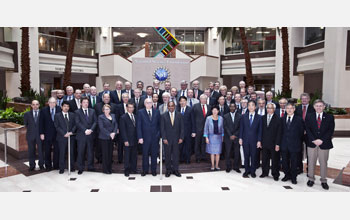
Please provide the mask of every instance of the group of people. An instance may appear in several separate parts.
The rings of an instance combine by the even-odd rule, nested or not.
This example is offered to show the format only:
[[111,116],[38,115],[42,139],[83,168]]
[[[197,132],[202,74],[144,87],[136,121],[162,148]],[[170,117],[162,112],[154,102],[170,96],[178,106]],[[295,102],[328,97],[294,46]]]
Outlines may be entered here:
[[187,81],[181,81],[179,90],[168,81],[164,83],[164,90],[160,89],[160,81],[154,80],[152,85],[147,86],[145,92],[143,81],[137,81],[135,90],[131,88],[133,83],[117,81],[112,91],[108,83],[103,83],[103,91],[97,93],[96,87],[84,84],[83,91],[69,86],[64,90],[58,90],[48,101],[48,106],[39,110],[39,103],[36,99],[31,104],[32,110],[24,114],[24,122],[26,126],[30,167],[31,171],[35,169],[36,145],[38,150],[39,168],[49,170],[58,169],[60,174],[64,173],[67,164],[66,159],[69,139],[70,149],[71,172],[78,168],[78,175],[85,171],[85,161],[87,161],[87,171],[94,171],[95,161],[102,164],[103,173],[112,174],[113,148],[117,147],[117,163],[124,163],[124,176],[137,173],[137,159],[138,153],[142,154],[142,167],[141,176],[145,176],[150,172],[153,176],[157,176],[157,160],[159,156],[161,139],[166,168],[165,177],[173,175],[180,177],[179,163],[190,163],[193,153],[195,162],[200,163],[208,160],[210,154],[211,170],[220,170],[219,163],[220,157],[225,159],[226,172],[233,170],[239,173],[243,163],[244,166],[243,178],[256,177],[256,170],[261,166],[262,171],[261,178],[268,176],[270,171],[275,181],[279,180],[281,165],[284,175],[282,181],[290,181],[297,185],[297,176],[303,172],[303,149],[306,148],[308,184],[311,188],[315,181],[315,173],[316,161],[319,160],[322,187],[327,190],[327,163],[329,151],[332,147],[332,138],[334,131],[334,117],[324,112],[325,104],[323,100],[316,100],[311,107],[310,96],[306,93],[300,94],[301,104],[296,107],[284,97],[275,103],[272,91],[256,93],[253,86],[247,86],[243,81],[229,89],[218,82],[210,82],[208,87],[201,91],[199,81],[193,81],[189,89]]

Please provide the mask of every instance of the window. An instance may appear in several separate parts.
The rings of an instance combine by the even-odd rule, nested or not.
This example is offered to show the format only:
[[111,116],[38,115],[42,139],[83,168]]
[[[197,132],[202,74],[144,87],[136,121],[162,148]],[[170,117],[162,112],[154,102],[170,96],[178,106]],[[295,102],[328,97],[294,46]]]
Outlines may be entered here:
[[[39,50],[57,52],[67,52],[71,32],[71,28],[65,27],[39,27]],[[78,34],[75,42],[74,53],[75,54],[87,55],[94,56],[95,54],[95,37],[94,28],[90,27],[85,27],[83,28],[79,28]]]
[[180,41],[180,43],[178,46],[179,49],[188,54],[203,54],[204,52],[204,30],[175,30],[175,35],[176,39]]
[[305,45],[307,45],[321,41],[325,40],[324,39],[325,33],[325,28],[323,27],[306,27],[305,30]]
[[[276,42],[276,28],[260,27],[246,27],[245,30],[247,40],[250,53],[251,52],[258,51],[262,51],[275,50]],[[239,29],[238,27],[234,27],[233,30],[233,36],[231,40],[229,37],[226,38],[225,43],[225,54],[230,54],[243,53],[243,47],[240,34]]]

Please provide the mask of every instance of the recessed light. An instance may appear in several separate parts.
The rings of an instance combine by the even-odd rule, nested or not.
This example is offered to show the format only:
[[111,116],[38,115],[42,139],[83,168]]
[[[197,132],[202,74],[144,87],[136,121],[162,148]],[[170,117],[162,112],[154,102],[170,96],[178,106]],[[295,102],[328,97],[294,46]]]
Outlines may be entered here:
[[148,34],[146,33],[137,33],[138,36],[142,38],[146,37]]
[[119,32],[113,32],[113,37],[118,37],[116,36],[123,35]]

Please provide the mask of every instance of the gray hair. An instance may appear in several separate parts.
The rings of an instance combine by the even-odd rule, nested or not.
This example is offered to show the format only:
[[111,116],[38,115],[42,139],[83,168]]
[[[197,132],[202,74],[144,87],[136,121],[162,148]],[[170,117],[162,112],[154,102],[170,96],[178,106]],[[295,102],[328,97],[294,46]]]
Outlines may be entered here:
[[162,97],[166,97],[166,96],[170,98],[170,93],[166,92],[165,91],[162,95]]

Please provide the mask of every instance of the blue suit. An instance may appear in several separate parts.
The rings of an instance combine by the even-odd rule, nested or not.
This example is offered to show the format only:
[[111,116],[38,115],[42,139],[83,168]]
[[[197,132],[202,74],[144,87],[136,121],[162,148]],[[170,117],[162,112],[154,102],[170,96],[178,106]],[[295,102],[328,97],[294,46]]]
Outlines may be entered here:
[[151,172],[156,172],[157,164],[157,158],[159,146],[160,132],[160,115],[159,110],[152,109],[152,119],[150,120],[146,109],[145,108],[138,111],[137,116],[137,139],[143,139],[143,144],[142,149],[143,153],[142,158],[143,158],[142,163],[143,171],[147,173],[149,169],[149,154],[151,154]]
[[256,158],[257,154],[257,142],[261,141],[262,135],[262,117],[259,115],[255,113],[254,115],[252,124],[250,126],[250,113],[249,113],[242,115],[240,122],[240,133],[239,137],[243,140],[244,158],[245,173],[255,174],[256,169],[257,165],[256,162],[257,162]]
[[[186,109],[183,115],[184,129],[184,140],[182,144],[180,146],[180,161],[184,161],[189,162],[191,158],[191,152],[192,148],[191,147],[192,143],[192,139],[191,135],[192,133],[196,133],[195,123],[193,113],[192,108],[188,106],[186,106]],[[182,109],[183,108],[179,107],[179,111],[177,112],[181,113]]]

